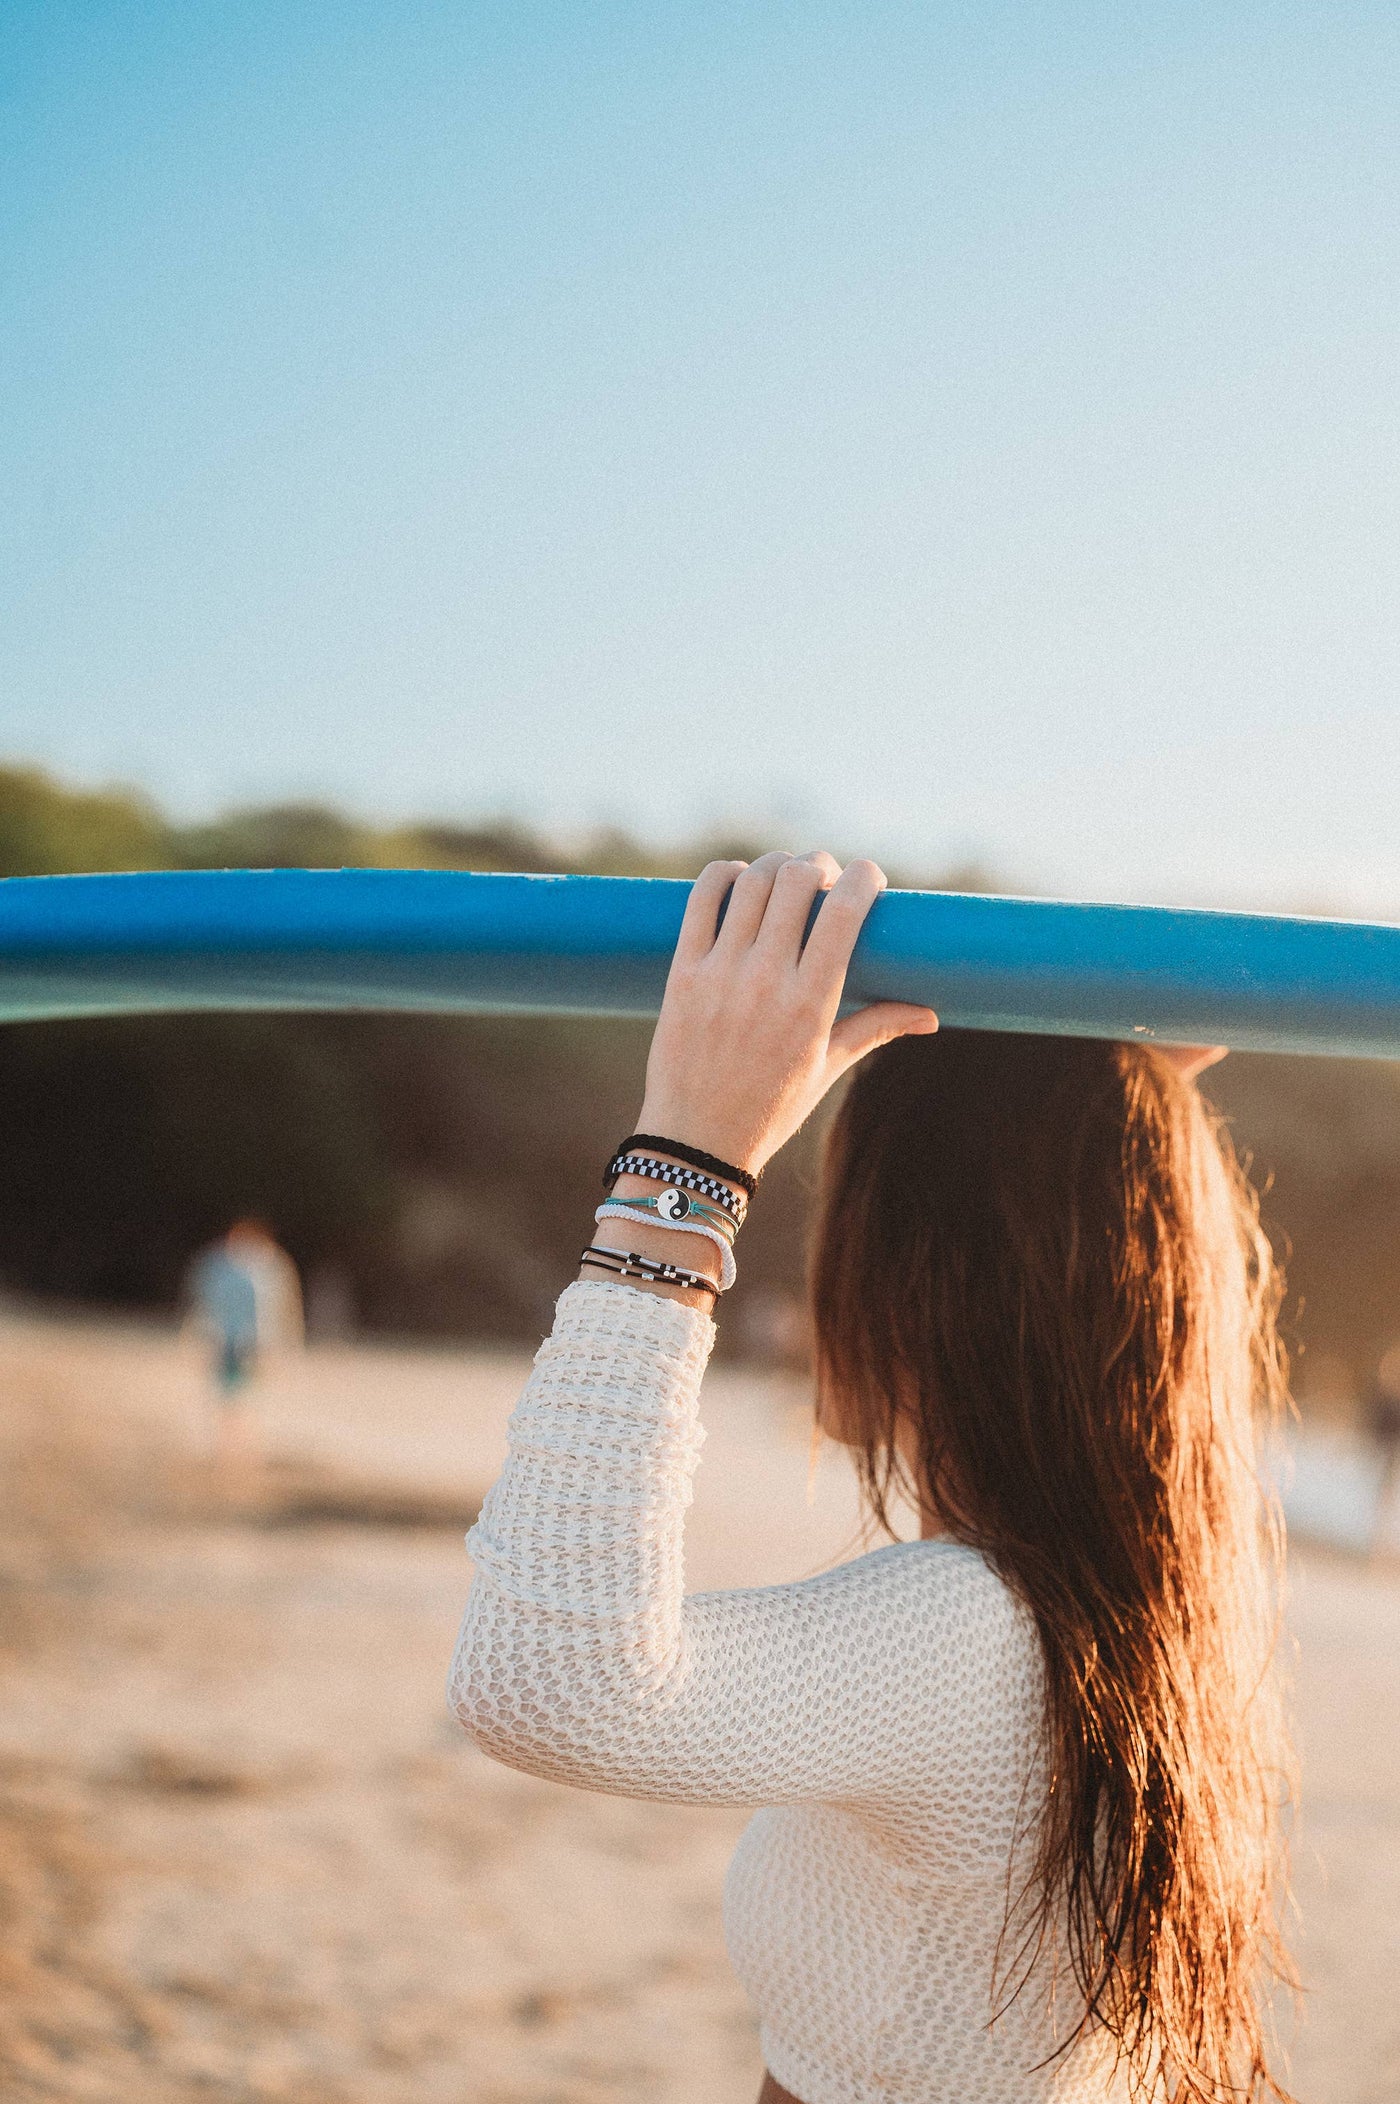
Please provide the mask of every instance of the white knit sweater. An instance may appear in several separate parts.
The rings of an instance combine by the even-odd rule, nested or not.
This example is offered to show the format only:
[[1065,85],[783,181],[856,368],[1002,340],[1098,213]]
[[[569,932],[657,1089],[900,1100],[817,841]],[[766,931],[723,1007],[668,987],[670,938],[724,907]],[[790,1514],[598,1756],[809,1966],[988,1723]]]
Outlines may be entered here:
[[731,1959],[758,2012],[767,2067],[804,2104],[1023,2104],[1023,2100],[1103,2100],[1112,2093],[1108,2061],[1091,2042],[1044,2066],[1057,2044],[1044,1990],[1033,1981],[994,2022],[993,1980],[1013,1865],[1042,1798],[1042,1671],[1035,1628],[983,1557],[943,1541],[894,1544],[801,1584],[683,1596],[682,1527],[701,1441],[697,1394],[715,1332],[707,1314],[611,1281],[571,1285],[512,1420],[509,1457],[468,1540],[477,1564],[453,1668],[450,1699],[475,1742],[506,1763],[596,1791],[693,1803],[762,1806],[742,1837],[725,1888],[725,1924]]

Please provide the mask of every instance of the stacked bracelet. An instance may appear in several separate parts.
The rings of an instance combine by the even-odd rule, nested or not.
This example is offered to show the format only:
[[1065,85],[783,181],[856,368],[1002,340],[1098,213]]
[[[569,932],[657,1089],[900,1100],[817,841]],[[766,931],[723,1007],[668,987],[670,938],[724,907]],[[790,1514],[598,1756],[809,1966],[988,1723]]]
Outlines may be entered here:
[[627,1151],[616,1154],[608,1165],[604,1178],[605,1186],[610,1190],[620,1176],[625,1174],[664,1183],[681,1192],[693,1193],[717,1206],[734,1222],[736,1230],[743,1222],[747,1209],[747,1195],[705,1172],[666,1161],[647,1154]]
[[[756,1178],[741,1168],[662,1136],[635,1133],[621,1143],[605,1171],[604,1184],[609,1196],[594,1214],[597,1221],[616,1218],[702,1236],[720,1250],[721,1274],[718,1285],[708,1276],[657,1260],[591,1245],[581,1261],[606,1269],[621,1277],[632,1276],[681,1285],[716,1296],[733,1285],[737,1276],[732,1246],[756,1187]],[[624,1174],[666,1186],[657,1197],[621,1197],[614,1195],[615,1185]]]
[[581,1255],[581,1264],[607,1271],[620,1278],[639,1277],[653,1283],[664,1283],[710,1294],[712,1298],[717,1297],[720,1289],[713,1280],[702,1274],[633,1252],[625,1252],[591,1244]]

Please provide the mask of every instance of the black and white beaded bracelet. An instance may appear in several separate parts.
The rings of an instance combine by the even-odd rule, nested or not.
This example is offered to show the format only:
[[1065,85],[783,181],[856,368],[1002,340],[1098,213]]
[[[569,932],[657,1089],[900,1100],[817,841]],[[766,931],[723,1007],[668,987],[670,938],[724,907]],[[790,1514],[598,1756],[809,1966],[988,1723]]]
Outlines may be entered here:
[[619,1278],[638,1277],[653,1283],[672,1284],[686,1289],[705,1292],[717,1299],[720,1289],[718,1284],[706,1275],[634,1252],[625,1252],[590,1244],[581,1254],[581,1264],[610,1272]]
[[682,1190],[691,1191],[718,1206],[738,1225],[742,1225],[747,1209],[747,1199],[727,1184],[703,1172],[641,1153],[619,1153],[609,1162],[604,1178],[605,1186],[610,1190],[619,1177],[625,1174],[662,1182]]

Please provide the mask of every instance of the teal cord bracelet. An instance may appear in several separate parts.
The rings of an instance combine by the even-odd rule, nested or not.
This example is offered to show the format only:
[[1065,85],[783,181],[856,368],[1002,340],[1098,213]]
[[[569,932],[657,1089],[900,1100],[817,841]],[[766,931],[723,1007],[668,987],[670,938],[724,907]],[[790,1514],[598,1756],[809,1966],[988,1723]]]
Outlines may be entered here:
[[713,1228],[724,1235],[731,1244],[738,1232],[738,1224],[732,1214],[670,1186],[657,1196],[636,1196],[610,1201],[625,1204],[634,1211],[639,1211],[655,1217],[660,1224],[677,1226],[687,1221]]

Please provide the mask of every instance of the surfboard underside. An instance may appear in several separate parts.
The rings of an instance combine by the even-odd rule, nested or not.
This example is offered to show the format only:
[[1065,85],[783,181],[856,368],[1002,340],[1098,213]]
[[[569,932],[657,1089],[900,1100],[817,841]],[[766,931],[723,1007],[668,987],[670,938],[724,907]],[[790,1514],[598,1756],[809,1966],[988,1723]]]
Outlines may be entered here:
[[[672,880],[368,870],[269,870],[25,878],[0,881],[0,1021],[162,1012],[331,1010],[654,1015],[690,886]],[[934,1005],[945,1025],[1368,1057],[1400,1058],[1400,926],[929,892],[888,892],[875,905],[856,951],[847,987],[852,1004],[890,997]]]

